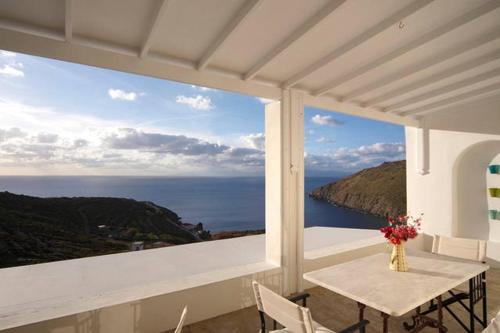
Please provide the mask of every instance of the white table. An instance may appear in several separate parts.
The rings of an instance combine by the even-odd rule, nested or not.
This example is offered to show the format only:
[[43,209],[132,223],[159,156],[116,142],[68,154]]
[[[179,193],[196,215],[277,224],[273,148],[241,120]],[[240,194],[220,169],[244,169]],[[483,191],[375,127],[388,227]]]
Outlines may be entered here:
[[[409,272],[394,272],[389,269],[389,253],[381,253],[322,269],[310,272],[304,274],[304,279],[346,297],[357,301],[362,319],[364,307],[368,306],[381,312],[384,322],[384,332],[388,332],[387,321],[390,316],[401,316],[417,308],[417,312],[412,325],[406,325],[408,330],[422,329],[416,326],[432,326],[438,328],[440,332],[445,332],[446,328],[442,325],[442,304],[441,295],[467,281],[484,273],[490,267],[484,264],[418,251],[412,251],[407,254],[407,259],[409,266]],[[436,298],[438,305],[438,320],[420,316],[420,306]]]

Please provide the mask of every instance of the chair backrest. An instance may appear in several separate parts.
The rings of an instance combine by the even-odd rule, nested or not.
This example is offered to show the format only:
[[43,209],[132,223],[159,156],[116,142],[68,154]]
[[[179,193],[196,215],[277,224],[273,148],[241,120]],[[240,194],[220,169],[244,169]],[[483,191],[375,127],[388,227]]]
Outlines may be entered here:
[[483,333],[500,333],[500,312],[499,312],[496,317],[492,320],[486,329],[481,332]]
[[187,306],[185,306],[183,310],[177,327],[174,333],[181,333],[185,320],[187,313]]
[[275,293],[257,282],[253,280],[253,285],[257,306],[260,311],[265,313],[270,317],[284,326],[290,331],[296,333],[314,333],[311,315],[309,309],[300,306]]
[[433,241],[432,252],[438,254],[446,255],[464,259],[475,260],[475,261],[484,262],[486,257],[486,246],[487,242],[483,240],[469,239],[461,238],[449,237],[434,235]]

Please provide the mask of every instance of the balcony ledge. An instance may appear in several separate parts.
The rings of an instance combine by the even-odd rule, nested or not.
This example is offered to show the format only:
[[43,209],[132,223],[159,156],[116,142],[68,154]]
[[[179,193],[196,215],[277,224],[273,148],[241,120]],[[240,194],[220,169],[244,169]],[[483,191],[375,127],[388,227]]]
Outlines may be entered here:
[[[42,264],[9,268],[0,270],[0,292],[3,296],[0,301],[0,330],[11,328],[143,299],[249,275],[266,272],[273,274],[280,271],[279,267],[265,261],[265,234],[232,239],[190,244],[166,248],[93,257]],[[373,230],[315,227],[305,229],[304,243],[306,260],[311,260],[379,243],[383,237],[375,238],[378,232]]]

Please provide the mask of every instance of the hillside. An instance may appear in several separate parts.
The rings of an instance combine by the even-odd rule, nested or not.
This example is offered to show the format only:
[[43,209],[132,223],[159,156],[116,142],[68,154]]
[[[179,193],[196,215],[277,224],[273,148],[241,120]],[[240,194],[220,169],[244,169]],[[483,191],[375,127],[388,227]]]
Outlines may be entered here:
[[313,198],[326,201],[332,204],[358,210],[378,216],[384,216],[387,214],[394,215],[406,213],[406,161],[398,161],[396,162],[386,162],[376,167],[365,169],[352,175],[313,190],[309,195]]
[[199,241],[204,234],[200,227],[183,224],[176,213],[152,203],[119,198],[40,198],[14,194],[0,191],[0,267],[15,266],[129,251],[132,241],[144,241],[146,245],[158,242],[164,245],[182,244]]

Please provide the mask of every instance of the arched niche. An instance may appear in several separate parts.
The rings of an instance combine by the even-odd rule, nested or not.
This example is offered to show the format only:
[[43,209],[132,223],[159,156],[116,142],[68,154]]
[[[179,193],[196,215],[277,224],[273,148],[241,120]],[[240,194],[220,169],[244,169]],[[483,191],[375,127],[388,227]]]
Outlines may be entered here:
[[452,169],[453,175],[453,234],[457,237],[472,238],[496,241],[500,241],[500,220],[490,220],[488,210],[493,209],[500,210],[500,198],[489,198],[488,191],[489,187],[500,187],[500,175],[489,175],[488,170],[488,166],[493,163],[500,164],[500,141],[496,140],[491,140],[478,143],[471,146],[464,150],[455,162]]

